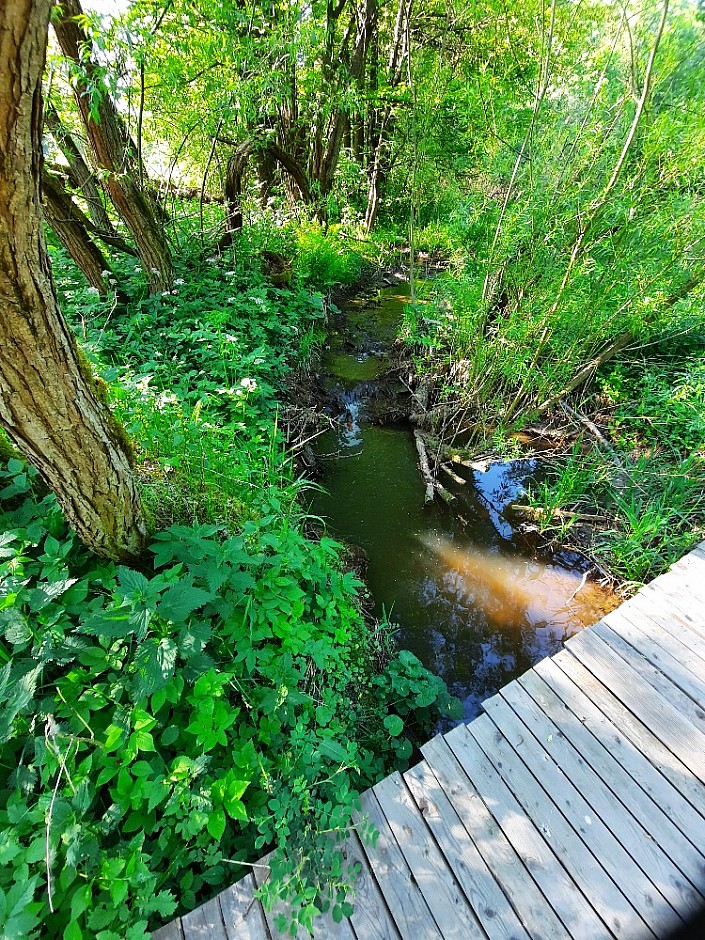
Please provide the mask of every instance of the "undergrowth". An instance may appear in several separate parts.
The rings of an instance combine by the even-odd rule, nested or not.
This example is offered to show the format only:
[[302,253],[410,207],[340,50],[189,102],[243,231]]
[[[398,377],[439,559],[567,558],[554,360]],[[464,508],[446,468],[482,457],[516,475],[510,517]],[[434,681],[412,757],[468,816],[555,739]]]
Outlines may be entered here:
[[340,546],[328,538],[310,541],[297,500],[299,489],[277,428],[277,399],[291,369],[306,356],[312,334],[324,327],[325,303],[308,285],[336,261],[316,243],[306,279],[295,269],[290,287],[272,287],[253,247],[225,259],[185,259],[170,294],[147,297],[141,273],[130,258],[116,264],[126,306],[106,304],[83,285],[57,249],[53,256],[61,299],[136,446],[137,469],[157,533],[140,570],[116,566],[92,556],[70,532],[55,502],[19,460],[11,459],[0,472],[0,758],[6,775],[0,791],[0,915],[4,937],[137,939],[175,914],[193,908],[245,873],[241,865],[275,848],[265,902],[288,901],[293,926],[309,927],[318,910],[330,908],[336,920],[348,913],[350,880],[337,846],[350,825],[358,793],[394,768],[405,768],[415,742],[427,736],[439,716],[454,713],[455,701],[411,653],[393,651],[388,626],[376,631],[365,622],[357,603],[358,581],[340,564]]
[[[582,440],[567,457],[552,464],[542,485],[533,487],[529,497],[539,511],[542,530],[561,540],[569,540],[576,517],[585,512],[604,516],[604,524],[595,527],[590,542],[591,551],[620,578],[639,585],[664,571],[705,536],[705,421],[705,358],[694,334],[687,334],[678,346],[673,343],[652,347],[650,358],[619,362],[599,376],[592,408],[603,414],[613,446],[612,453]],[[569,511],[562,519],[556,521],[555,510]]]

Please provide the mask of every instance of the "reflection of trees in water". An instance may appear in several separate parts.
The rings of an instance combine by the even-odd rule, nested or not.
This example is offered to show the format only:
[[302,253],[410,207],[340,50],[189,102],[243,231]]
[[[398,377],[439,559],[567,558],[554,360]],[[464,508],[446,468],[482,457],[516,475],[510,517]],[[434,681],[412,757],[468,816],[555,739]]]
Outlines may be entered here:
[[528,479],[533,475],[535,467],[535,461],[515,461],[503,464],[494,464],[485,473],[475,472],[475,485],[482,498],[490,502],[494,508],[500,510],[506,507],[524,487]]
[[573,574],[520,556],[511,558],[481,554],[473,549],[462,554],[468,564],[454,566],[460,553],[456,546],[448,553],[440,542],[435,562],[417,586],[416,601],[424,622],[425,664],[448,682],[450,690],[464,700],[468,718],[478,712],[480,702],[534,665],[539,660],[560,650],[562,643],[576,628],[569,609],[557,613],[574,580]]

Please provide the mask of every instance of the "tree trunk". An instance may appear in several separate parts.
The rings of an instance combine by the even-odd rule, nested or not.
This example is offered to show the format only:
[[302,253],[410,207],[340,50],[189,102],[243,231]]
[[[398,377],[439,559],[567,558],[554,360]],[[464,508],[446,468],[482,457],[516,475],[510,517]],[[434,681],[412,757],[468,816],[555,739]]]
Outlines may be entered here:
[[308,179],[301,165],[289,154],[272,141],[268,141],[258,148],[257,142],[252,138],[248,138],[238,144],[228,163],[225,186],[226,210],[226,231],[219,245],[221,250],[233,243],[233,233],[242,229],[243,223],[242,208],[243,178],[250,158],[256,154],[259,159],[267,159],[273,165],[278,163],[295,186],[304,204],[310,204],[311,196]]
[[[368,158],[368,175],[369,183],[365,225],[365,229],[369,232],[374,225],[378,215],[381,192],[387,170],[386,166],[388,143],[395,122],[392,105],[388,104],[381,115],[371,117],[370,122],[372,142]],[[409,24],[413,0],[398,0],[396,20],[388,57],[387,70],[388,68],[387,82],[391,88],[396,88],[402,80],[404,65],[409,54],[407,43],[409,35]],[[375,73],[373,81],[373,88],[379,80],[377,73],[377,51],[373,45],[373,60]]]
[[45,111],[45,124],[68,163],[72,179],[72,183],[85,199],[89,215],[97,229],[110,236],[118,236],[103,203],[99,186],[92,171],[88,165],[69,131],[62,123],[58,113],[52,105],[47,103]]
[[41,82],[45,59],[51,0],[4,0],[0,7],[0,310],[0,425],[53,489],[66,516],[84,542],[98,554],[115,559],[129,559],[140,554],[146,540],[146,526],[123,432],[100,399],[98,388],[58,308],[43,234],[39,184],[42,160],[41,136],[42,118]]
[[47,222],[91,285],[104,297],[109,289],[103,272],[109,272],[109,265],[99,247],[91,240],[86,224],[88,220],[63,187],[59,178],[44,171],[42,185],[44,213]]
[[[54,23],[54,30],[63,53],[75,66],[73,86],[77,103],[97,165],[106,170],[105,188],[116,210],[132,234],[151,290],[155,292],[169,289],[174,278],[170,252],[156,206],[147,192],[141,189],[139,181],[146,178],[136,147],[113,100],[101,79],[99,71],[85,50],[91,48],[88,38],[75,19],[83,14],[79,0],[63,0],[61,6],[62,14]],[[93,103],[97,111],[98,121],[94,120],[91,109]],[[91,91],[91,83],[97,83],[99,92]]]

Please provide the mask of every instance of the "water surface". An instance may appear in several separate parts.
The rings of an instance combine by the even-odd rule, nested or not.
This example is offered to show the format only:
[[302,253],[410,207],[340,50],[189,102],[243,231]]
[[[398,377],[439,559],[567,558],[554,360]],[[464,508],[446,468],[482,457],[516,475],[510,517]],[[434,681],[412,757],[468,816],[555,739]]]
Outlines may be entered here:
[[356,311],[352,329],[335,335],[325,362],[327,385],[342,411],[339,428],[320,439],[317,447],[325,467],[322,492],[315,495],[312,510],[325,519],[333,535],[364,550],[368,563],[366,578],[378,616],[385,612],[399,625],[399,645],[413,651],[426,666],[444,678],[452,692],[462,699],[466,720],[477,716],[481,702],[544,657],[559,651],[563,641],[613,606],[612,596],[586,578],[578,557],[539,557],[519,538],[506,514],[509,504],[517,499],[536,468],[533,460],[491,465],[486,472],[461,469],[468,482],[463,486],[443,481],[458,497],[452,510],[441,502],[424,505],[425,488],[417,466],[417,454],[410,426],[374,426],[365,420],[367,400],[374,392],[373,378],[401,318],[405,296],[397,287],[383,292],[384,332],[379,344],[379,307],[372,309],[367,332],[363,311]]

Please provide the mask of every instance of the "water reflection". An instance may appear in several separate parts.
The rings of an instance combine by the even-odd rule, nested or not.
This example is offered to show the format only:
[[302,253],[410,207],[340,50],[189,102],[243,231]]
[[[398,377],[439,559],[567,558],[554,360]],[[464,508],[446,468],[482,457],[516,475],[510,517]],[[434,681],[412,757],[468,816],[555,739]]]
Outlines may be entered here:
[[[453,599],[454,605],[481,609],[486,617],[502,629],[519,628],[525,623],[535,626],[550,624],[563,627],[570,634],[578,627],[590,624],[601,615],[606,600],[605,593],[598,584],[589,581],[577,571],[571,571],[557,564],[517,555],[508,557],[466,545],[457,545],[445,536],[425,534],[420,537],[426,549],[436,556],[437,561],[429,579],[432,584],[442,584],[444,593]],[[502,520],[502,527],[509,525]]]
[[[451,690],[463,700],[466,720],[478,714],[481,701],[546,656],[557,652],[565,638],[598,618],[614,604],[610,595],[588,580],[583,583],[584,569],[563,559],[535,557],[518,543],[505,512],[535,468],[532,462],[513,462],[469,473],[466,486],[451,485],[459,500],[453,513],[443,504],[424,506],[424,488],[416,464],[416,451],[409,427],[377,427],[364,423],[365,386],[342,389],[340,429],[318,440],[319,454],[329,456],[322,482],[327,491],[314,494],[312,510],[326,519],[333,534],[361,548],[368,558],[367,580],[378,615],[386,610],[399,626],[399,642],[445,679]],[[390,304],[384,301],[384,327],[389,330]],[[355,358],[361,353],[359,344],[349,352]],[[399,315],[401,304],[396,290],[394,300]],[[336,359],[343,342],[337,341]]]

